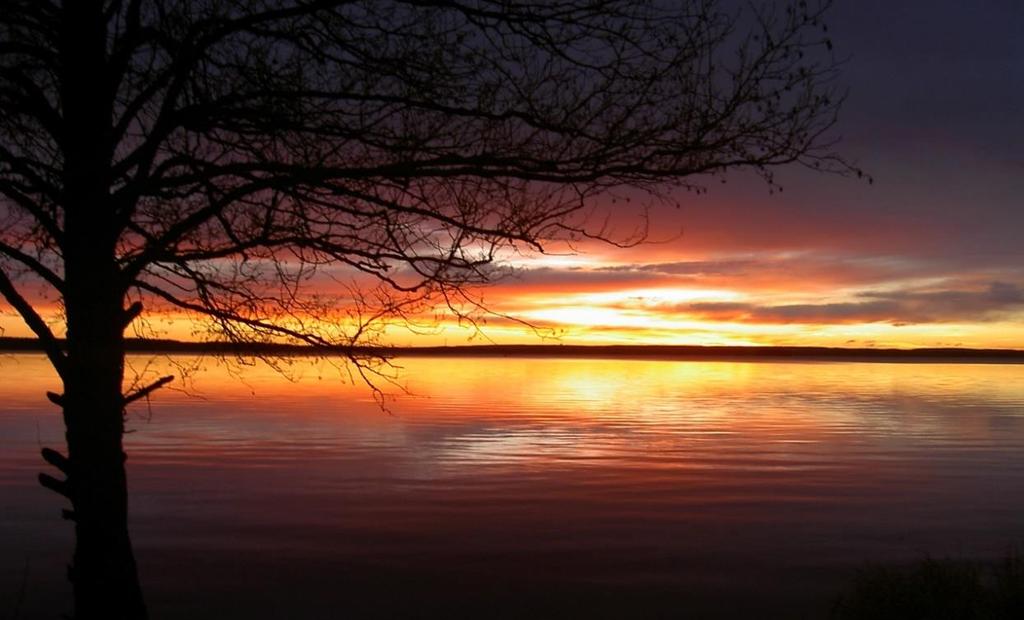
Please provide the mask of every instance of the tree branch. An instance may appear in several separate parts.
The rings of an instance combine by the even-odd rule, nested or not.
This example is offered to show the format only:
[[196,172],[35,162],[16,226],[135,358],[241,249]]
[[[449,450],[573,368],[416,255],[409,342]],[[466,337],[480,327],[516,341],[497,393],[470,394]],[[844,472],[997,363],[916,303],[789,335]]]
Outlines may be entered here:
[[144,387],[129,394],[124,397],[124,404],[127,405],[137,400],[148,397],[152,393],[175,379],[176,378],[172,375],[162,377],[156,381]]
[[64,287],[64,282],[62,278],[35,258],[10,245],[0,241],[0,253],[9,257],[21,263],[30,269],[34,273],[42,278],[54,287],[58,292],[63,293]]
[[66,356],[56,338],[45,322],[26,299],[21,295],[5,272],[0,268],[0,293],[6,300],[21,316],[23,320],[40,341],[47,355],[55,369],[62,378],[65,376]]
[[38,480],[41,485],[46,488],[66,498],[71,499],[70,486],[66,480],[60,480],[43,472],[38,475]]

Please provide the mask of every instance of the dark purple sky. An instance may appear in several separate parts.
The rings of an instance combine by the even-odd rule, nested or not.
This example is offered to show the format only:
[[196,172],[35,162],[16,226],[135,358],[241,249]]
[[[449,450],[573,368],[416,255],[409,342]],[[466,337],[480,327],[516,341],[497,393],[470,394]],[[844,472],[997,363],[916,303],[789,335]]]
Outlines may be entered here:
[[[917,225],[941,235],[943,252],[959,254],[970,263],[976,254],[1006,254],[1009,261],[1019,265],[1024,254],[1024,66],[1024,3],[1014,0],[884,2],[879,0],[837,2],[830,22],[838,47],[851,56],[843,77],[851,92],[842,118],[843,150],[875,175],[877,187],[849,207],[887,213],[910,228]],[[912,252],[912,230],[908,230],[908,250]]]

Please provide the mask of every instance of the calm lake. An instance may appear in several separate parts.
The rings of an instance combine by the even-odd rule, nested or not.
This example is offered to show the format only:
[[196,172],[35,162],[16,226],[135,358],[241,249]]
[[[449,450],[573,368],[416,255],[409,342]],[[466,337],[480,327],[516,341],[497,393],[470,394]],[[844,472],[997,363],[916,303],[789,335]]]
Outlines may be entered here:
[[[186,393],[165,390],[130,411],[128,445],[133,535],[142,578],[153,618],[582,617],[821,618],[866,562],[905,563],[931,556],[995,559],[1024,544],[1024,365],[838,362],[746,362],[468,358],[402,358],[397,373],[411,395],[397,395],[383,412],[362,383],[340,380],[337,368],[299,358],[291,360],[287,378],[263,366],[231,371],[211,358],[201,360]],[[59,387],[41,355],[0,355],[0,617],[55,618],[70,610],[70,589],[63,577],[73,544],[70,524],[59,520],[61,500],[35,483],[41,446],[62,447],[60,416],[43,394]],[[157,358],[149,370],[163,372],[171,363]],[[134,357],[131,364],[141,372],[149,358]]]

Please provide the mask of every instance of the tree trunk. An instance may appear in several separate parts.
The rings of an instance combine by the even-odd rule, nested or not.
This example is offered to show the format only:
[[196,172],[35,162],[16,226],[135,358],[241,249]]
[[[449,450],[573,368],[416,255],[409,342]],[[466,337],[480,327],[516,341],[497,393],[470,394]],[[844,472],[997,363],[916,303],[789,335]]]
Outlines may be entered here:
[[124,289],[117,266],[113,243],[105,243],[101,233],[104,218],[92,215],[107,205],[102,199],[97,199],[95,211],[85,211],[84,219],[68,216],[65,308],[67,316],[67,355],[62,402],[68,450],[68,490],[76,526],[76,548],[69,576],[74,588],[75,616],[78,620],[101,618],[112,620],[143,619],[146,615],[128,530],[128,510],[125,453],[123,447],[125,404],[122,391],[125,351],[123,334],[127,316],[124,307]]
[[90,355],[98,364],[92,367],[81,361],[72,361],[69,378],[65,383],[64,408],[70,464],[68,484],[76,529],[76,547],[69,575],[73,585],[76,617],[80,620],[94,618],[133,619],[146,617],[128,530],[127,489],[124,452],[122,447],[123,423],[120,390],[111,389],[112,379],[119,379],[115,359],[122,357],[122,350],[109,351],[99,350],[97,355]]
[[60,50],[63,172],[61,201],[65,212],[63,250],[65,283],[64,302],[67,324],[67,359],[62,375],[65,394],[61,397],[69,455],[66,461],[50,452],[48,460],[59,462],[67,475],[67,484],[51,484],[70,498],[76,533],[76,547],[69,577],[73,585],[76,619],[135,620],[147,617],[128,531],[128,511],[125,455],[122,444],[124,429],[122,384],[124,371],[125,287],[117,260],[118,217],[111,199],[113,80],[108,64],[106,23],[101,0],[67,0],[63,3]]
[[121,388],[123,374],[124,350],[121,328],[121,303],[110,303],[117,295],[99,295],[93,290],[90,300],[81,305],[68,304],[68,363],[63,408],[69,457],[68,488],[76,528],[76,547],[69,577],[73,585],[76,619],[145,619],[146,614],[128,530],[128,511],[125,454],[122,446],[124,409]]

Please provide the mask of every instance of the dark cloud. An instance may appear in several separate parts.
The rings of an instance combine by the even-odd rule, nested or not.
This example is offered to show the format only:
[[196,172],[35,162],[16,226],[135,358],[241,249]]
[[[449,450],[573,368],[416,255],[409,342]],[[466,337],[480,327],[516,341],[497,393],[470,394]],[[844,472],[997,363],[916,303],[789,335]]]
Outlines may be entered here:
[[860,296],[886,302],[898,304],[907,322],[989,321],[1005,317],[1007,313],[1024,309],[1024,293],[1018,285],[999,281],[990,283],[985,290],[956,290],[864,292]]
[[893,302],[878,301],[876,302],[859,302],[816,304],[797,304],[762,306],[754,304],[730,303],[696,303],[677,308],[678,311],[698,315],[703,319],[726,321],[738,321],[762,323],[820,323],[825,324],[879,322],[893,321],[895,316],[900,314],[900,305]]
[[[951,260],[926,260],[895,255],[866,255],[806,251],[722,256],[709,259],[644,263],[640,262],[602,266],[543,267],[520,269],[499,285],[509,289],[524,288],[528,289],[557,288],[568,293],[615,289],[685,286],[724,288],[750,292],[767,289],[781,291],[825,290],[838,287],[887,288],[905,281],[924,278],[941,278],[968,282],[991,279],[1007,270],[979,268],[971,264],[964,265]],[[1013,294],[1011,290],[1004,290],[1001,295]]]
[[768,258],[760,261],[749,259],[729,260],[683,261],[642,264],[619,265],[599,268],[595,271],[618,273],[624,272],[653,273],[667,275],[692,275],[697,276],[720,275],[732,275],[743,274],[753,267],[769,262]]
[[593,269],[574,267],[555,268],[548,267],[518,269],[502,282],[502,286],[511,287],[521,286],[528,287],[560,286],[580,290],[587,290],[591,287],[616,284],[633,285],[654,280],[657,276],[634,268],[612,269],[601,268]]
[[1016,312],[1024,311],[1024,291],[1014,283],[992,282],[985,290],[947,290],[916,292],[868,292],[858,295],[868,301],[814,304],[763,305],[743,303],[695,303],[673,306],[673,311],[694,315],[706,320],[738,321],[760,323],[797,323],[820,324],[885,322],[898,325],[921,323],[972,322],[984,322],[1006,318]]
[[990,285],[989,294],[992,299],[1002,302],[1012,304],[1024,303],[1024,291],[1019,287],[1013,284],[1000,282],[994,282]]

